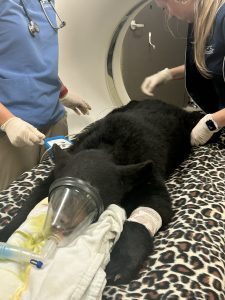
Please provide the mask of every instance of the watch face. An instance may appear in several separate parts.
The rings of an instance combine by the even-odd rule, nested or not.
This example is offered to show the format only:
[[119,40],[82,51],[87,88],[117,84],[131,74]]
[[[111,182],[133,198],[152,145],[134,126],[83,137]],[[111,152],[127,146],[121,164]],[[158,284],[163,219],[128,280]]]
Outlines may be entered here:
[[213,131],[217,129],[217,128],[214,123],[213,120],[207,120],[206,123],[207,126],[210,131]]

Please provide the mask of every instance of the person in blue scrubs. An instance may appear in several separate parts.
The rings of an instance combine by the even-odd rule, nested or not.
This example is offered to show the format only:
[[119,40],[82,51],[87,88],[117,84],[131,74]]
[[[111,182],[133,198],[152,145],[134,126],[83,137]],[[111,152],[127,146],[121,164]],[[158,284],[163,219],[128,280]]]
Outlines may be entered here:
[[187,90],[190,96],[206,114],[193,129],[191,133],[191,143],[196,146],[205,144],[212,136],[216,132],[225,126],[225,39],[225,0],[155,0],[158,5],[164,8],[169,16],[174,16],[189,23],[186,54],[186,60],[184,65],[169,69],[167,68],[157,73],[146,78],[143,82],[141,88],[145,94],[152,96],[155,88],[159,85],[167,82],[173,79],[180,79],[185,77]]
[[9,0],[0,2],[0,59],[1,63],[0,70],[0,162],[1,169],[0,176],[0,190],[7,188],[9,184],[21,174],[39,163],[41,157],[43,152],[43,138],[58,135],[68,135],[68,130],[65,110],[65,106],[71,108],[77,113],[87,114],[91,108],[87,103],[78,96],[70,94],[58,77],[58,30],[65,25],[63,21],[57,19],[54,7],[54,3],[48,0]]

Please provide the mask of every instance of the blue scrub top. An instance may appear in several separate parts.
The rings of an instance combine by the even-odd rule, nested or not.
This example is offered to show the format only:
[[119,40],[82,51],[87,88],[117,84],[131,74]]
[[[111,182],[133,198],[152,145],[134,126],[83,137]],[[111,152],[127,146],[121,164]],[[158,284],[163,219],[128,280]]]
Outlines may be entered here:
[[[64,115],[65,109],[59,102],[60,83],[58,77],[58,41],[57,32],[51,27],[46,18],[38,0],[24,0],[25,5],[32,20],[39,25],[40,32],[32,37],[28,29],[28,20],[20,3],[20,0],[0,0],[0,102],[6,106],[12,113],[40,129],[56,122]],[[53,22],[55,22],[55,15],[47,0],[43,1],[47,12]]]

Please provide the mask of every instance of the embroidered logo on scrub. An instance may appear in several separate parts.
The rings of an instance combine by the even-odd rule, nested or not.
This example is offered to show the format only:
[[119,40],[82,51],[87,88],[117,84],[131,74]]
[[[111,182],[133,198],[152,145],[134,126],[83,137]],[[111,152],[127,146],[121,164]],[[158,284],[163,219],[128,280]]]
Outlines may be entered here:
[[[50,2],[49,4],[49,0],[41,0],[42,3],[45,8],[50,7],[51,7]],[[54,1],[51,2],[54,4]]]
[[215,50],[213,45],[210,45],[206,47],[205,54],[208,55],[212,55],[213,54]]

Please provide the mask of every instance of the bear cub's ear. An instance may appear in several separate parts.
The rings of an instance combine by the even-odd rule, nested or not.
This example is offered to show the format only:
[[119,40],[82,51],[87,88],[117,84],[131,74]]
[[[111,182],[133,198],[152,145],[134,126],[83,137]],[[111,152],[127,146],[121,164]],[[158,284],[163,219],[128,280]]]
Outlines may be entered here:
[[70,158],[70,154],[65,150],[61,149],[57,144],[54,144],[51,149],[50,152],[51,150],[53,160],[56,165],[62,164],[61,165],[66,163],[69,159]]
[[121,180],[125,183],[124,184],[135,186],[133,185],[138,185],[142,183],[147,182],[150,180],[153,173],[153,163],[151,160],[147,160],[147,161],[135,164],[132,164],[123,166],[119,166],[117,167],[121,176]]
[[55,163],[58,162],[65,161],[63,160],[68,160],[68,159],[70,156],[66,151],[60,148],[57,144],[53,144],[53,145],[50,151],[52,152],[53,160]]

